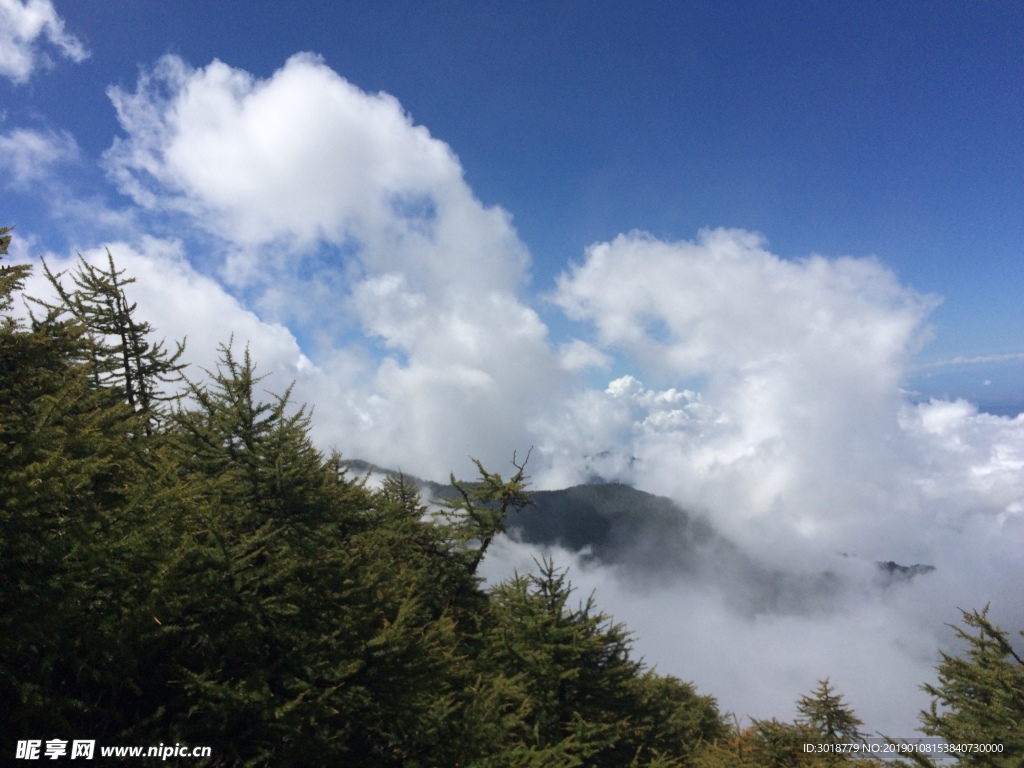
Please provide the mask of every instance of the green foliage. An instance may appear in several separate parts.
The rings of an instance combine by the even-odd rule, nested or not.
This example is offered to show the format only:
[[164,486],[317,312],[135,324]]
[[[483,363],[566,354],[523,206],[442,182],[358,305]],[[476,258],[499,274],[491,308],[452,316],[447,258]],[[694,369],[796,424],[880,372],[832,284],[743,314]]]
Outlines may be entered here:
[[814,742],[814,734],[808,726],[799,722],[792,724],[781,722],[773,718],[769,720],[753,720],[753,730],[749,750],[754,760],[753,765],[779,767],[812,765],[811,758],[804,751],[804,744]]
[[[842,695],[837,694],[827,678],[819,682],[819,686],[810,696],[802,696],[796,705],[800,716],[797,723],[809,733],[808,743],[834,746],[845,744],[864,744],[864,736],[859,729],[863,723],[849,706],[844,703]],[[827,752],[817,757],[820,764],[827,766],[841,765],[856,762],[851,754]]]
[[454,540],[463,553],[464,558],[471,575],[475,573],[493,539],[507,529],[507,518],[510,512],[519,510],[530,504],[525,469],[529,456],[520,464],[516,463],[515,454],[512,461],[517,471],[508,481],[503,480],[500,474],[488,472],[478,460],[473,460],[480,474],[480,480],[473,484],[458,481],[452,474],[450,480],[458,495],[445,502],[445,515]]
[[291,411],[287,394],[263,402],[255,391],[260,379],[247,352],[240,361],[224,346],[219,369],[211,374],[210,383],[190,387],[195,407],[180,411],[174,422],[180,464],[195,495],[182,523],[181,539],[160,589],[161,623],[177,647],[169,678],[183,681],[169,692],[168,710],[174,712],[182,737],[245,761],[271,760],[285,750],[299,763],[348,759],[363,765],[387,765],[437,746],[452,696],[446,680],[454,660],[454,625],[430,590],[436,588],[421,569],[395,566],[414,557],[401,535],[415,527],[413,498],[372,493],[346,476],[336,455],[326,459],[310,444],[305,409]]
[[[153,467],[160,450],[155,444],[145,448],[129,438],[141,430],[138,418],[111,389],[97,387],[85,351],[87,329],[77,321],[51,312],[27,326],[5,313],[0,330],[0,530],[0,704],[6,714],[0,732],[7,738],[44,725],[49,732],[119,734],[138,724],[136,671],[141,663],[137,643],[145,633],[141,601],[154,567],[155,520],[166,512],[165,474]],[[22,277],[5,282],[5,292],[18,288]],[[11,294],[7,292],[2,305],[9,311]]]
[[[930,709],[921,713],[923,734],[944,738],[950,744],[1002,744],[1002,753],[966,752],[957,754],[957,765],[1008,768],[1024,765],[1024,660],[1010,643],[1010,635],[989,620],[987,607],[981,611],[963,612],[964,627],[952,626],[959,638],[967,643],[967,654],[956,656],[943,652],[938,667],[938,685],[926,684],[922,688],[933,697]],[[912,760],[915,765],[934,766],[934,762],[926,758]]]
[[864,738],[858,727],[864,724],[844,702],[841,694],[837,694],[827,678],[819,682],[819,687],[809,696],[802,696],[797,705],[797,709],[801,716],[800,721],[814,733],[817,739],[829,744],[852,743],[862,743]]
[[78,267],[72,276],[73,290],[66,289],[62,282],[63,273],[54,274],[43,261],[44,273],[59,296],[58,304],[35,301],[54,316],[67,315],[77,321],[85,330],[88,358],[95,385],[111,389],[119,394],[133,410],[143,413],[147,429],[160,414],[159,404],[179,397],[175,391],[165,392],[166,387],[180,384],[184,364],[179,362],[184,350],[184,342],[178,343],[174,352],[169,354],[162,342],[150,342],[153,327],[136,317],[136,304],[128,302],[124,288],[134,282],[134,278],[123,278],[124,271],[116,269],[110,250],[106,269],[96,268],[80,257]]
[[[0,312],[8,312],[12,303],[13,294],[20,289],[24,281],[30,273],[30,268],[25,265],[10,265],[0,264]],[[0,257],[7,255],[9,246],[12,240],[11,229],[7,227],[0,227]],[[14,321],[5,315],[4,323],[9,324]]]
[[[853,711],[835,691],[827,679],[819,682],[819,687],[810,695],[801,696],[797,703],[798,717],[792,724],[773,719],[764,720],[753,719],[750,727],[742,730],[737,721],[726,739],[721,739],[701,755],[697,764],[702,768],[829,768],[835,766],[857,766],[861,768],[879,768],[883,764],[875,759],[860,757],[851,752],[828,751],[837,745],[863,743],[864,737],[858,729],[862,723]],[[824,750],[807,750],[807,745],[824,746]]]
[[506,761],[532,754],[565,753],[556,765],[621,766],[683,765],[701,744],[726,733],[712,699],[697,696],[690,685],[644,671],[642,662],[631,658],[631,637],[625,627],[596,610],[592,595],[574,607],[571,602],[573,590],[564,572],[557,570],[550,560],[538,564],[538,573],[516,576],[492,589],[492,613],[484,660],[509,682],[514,711],[520,715],[507,731]]
[[987,618],[988,607],[982,611],[964,612],[964,624],[975,633],[956,627],[957,634],[970,644],[966,657],[956,657],[943,653],[939,669],[939,686],[925,685],[925,690],[935,697],[931,710],[923,715],[925,733],[942,737],[953,743],[1001,742],[1006,750],[1001,762],[992,761],[991,765],[1009,765],[1011,760],[1020,761],[1024,756],[1024,661],[1011,645],[1008,633],[996,626]]

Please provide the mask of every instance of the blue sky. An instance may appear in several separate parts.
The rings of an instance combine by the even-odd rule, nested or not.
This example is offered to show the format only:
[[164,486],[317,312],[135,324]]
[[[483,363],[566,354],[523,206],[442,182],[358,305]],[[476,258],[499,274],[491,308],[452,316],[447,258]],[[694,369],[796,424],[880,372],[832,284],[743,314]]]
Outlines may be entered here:
[[[58,4],[67,32],[82,40],[91,56],[77,65],[50,50],[55,67],[40,70],[24,85],[0,79],[4,128],[68,130],[81,150],[80,165],[66,171],[78,194],[100,196],[111,208],[125,205],[94,164],[120,130],[105,89],[113,83],[131,87],[139,69],[172,52],[197,68],[216,58],[259,77],[268,77],[296,52],[311,51],[364,91],[392,93],[412,117],[458,153],[469,185],[484,203],[506,208],[532,257],[533,291],[550,291],[555,276],[588,245],[637,228],[666,240],[689,239],[702,227],[736,227],[763,233],[772,251],[782,257],[876,255],[911,288],[941,295],[944,303],[930,315],[935,339],[914,359],[924,362],[1024,353],[1024,153],[1024,66],[1020,43],[1024,22],[1017,3],[686,4],[655,3],[642,10],[620,3],[550,3],[525,9],[517,4],[303,3],[201,7],[187,3]],[[1023,400],[1018,362],[932,368],[913,382],[927,394],[961,394],[994,402]],[[8,195],[7,216],[59,248],[63,235],[86,241],[81,225],[65,233],[43,199]],[[556,330],[561,319],[544,314]]]
[[[733,615],[712,586],[661,584],[638,594],[628,578],[572,560],[578,580],[643,637],[642,651],[663,670],[695,680],[741,714],[779,716],[825,675],[850,697],[870,726],[909,736],[946,624],[987,601],[1005,626],[1024,626],[1017,586],[1024,575],[1024,299],[1024,15],[1018,2],[662,3],[63,2],[0,0],[0,223],[16,225],[13,257],[64,268],[111,253],[138,282],[130,288],[147,320],[171,339],[187,336],[189,361],[211,368],[219,341],[249,345],[272,390],[294,381],[296,398],[315,407],[313,436],[319,445],[435,480],[472,473],[471,455],[498,469],[530,448],[535,487],[564,487],[598,474],[677,500],[766,564],[807,573],[842,572],[846,591],[823,613],[746,618]],[[887,592],[869,582],[871,560],[935,564],[935,575]],[[535,555],[504,539],[488,566],[495,578]]]

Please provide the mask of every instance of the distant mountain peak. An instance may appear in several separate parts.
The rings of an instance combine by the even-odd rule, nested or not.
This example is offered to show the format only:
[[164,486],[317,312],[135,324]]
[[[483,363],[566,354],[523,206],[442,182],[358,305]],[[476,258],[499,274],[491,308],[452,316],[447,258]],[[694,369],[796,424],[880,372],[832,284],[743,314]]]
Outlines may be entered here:
[[901,565],[893,561],[877,561],[876,565],[884,575],[887,583],[891,583],[908,581],[918,575],[930,573],[936,570],[935,566],[924,564],[916,564],[909,566]]

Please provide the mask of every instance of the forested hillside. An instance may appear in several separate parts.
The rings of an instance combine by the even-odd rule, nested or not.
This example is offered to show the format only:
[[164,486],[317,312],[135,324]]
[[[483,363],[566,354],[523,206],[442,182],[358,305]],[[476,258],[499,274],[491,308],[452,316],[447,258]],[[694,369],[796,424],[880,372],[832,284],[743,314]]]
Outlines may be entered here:
[[[310,441],[308,412],[283,394],[267,398],[245,346],[227,341],[211,376],[192,375],[180,363],[182,347],[161,344],[122,290],[130,281],[111,261],[101,268],[82,263],[74,274],[49,275],[57,297],[52,303],[33,302],[27,322],[15,310],[29,266],[1,266],[0,292],[0,747],[9,761],[19,740],[90,739],[102,744],[210,745],[213,757],[201,764],[224,766],[676,766],[876,765],[849,755],[807,753],[802,745],[857,740],[859,720],[827,682],[800,701],[798,722],[740,722],[719,712],[714,698],[677,679],[657,674],[633,655],[629,631],[573,590],[564,573],[549,562],[487,589],[477,574],[478,564],[512,512],[529,504],[525,458],[515,456],[510,478],[481,467],[474,482],[451,481],[458,492],[440,514],[429,513],[411,484],[396,476],[372,490],[336,455],[323,455]],[[1004,634],[981,613],[966,616],[972,653],[941,660],[937,710],[926,721],[928,732],[955,740],[1003,742],[1005,753],[966,764],[1019,765],[1024,746],[1024,667]],[[0,252],[6,253],[11,233],[3,229]]]

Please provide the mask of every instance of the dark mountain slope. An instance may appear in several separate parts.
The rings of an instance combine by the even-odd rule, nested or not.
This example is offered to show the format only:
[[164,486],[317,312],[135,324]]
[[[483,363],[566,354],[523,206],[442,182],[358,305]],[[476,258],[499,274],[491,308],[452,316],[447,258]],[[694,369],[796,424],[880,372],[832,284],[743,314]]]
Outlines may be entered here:
[[[582,555],[582,561],[616,568],[622,577],[639,588],[682,580],[716,589],[736,611],[748,616],[764,613],[809,613],[834,609],[844,585],[836,571],[798,572],[771,567],[715,530],[707,518],[684,510],[673,501],[618,483],[591,483],[553,491],[532,492],[533,505],[512,514],[507,523],[509,535],[530,545],[557,546]],[[903,566],[893,562],[876,562],[874,583],[881,588],[892,587],[935,569],[928,565]],[[425,497],[440,499],[455,493],[451,486],[411,479],[421,485]],[[377,472],[386,474],[390,471],[356,460],[349,465],[357,473]],[[842,557],[853,557],[837,553],[837,570]]]

